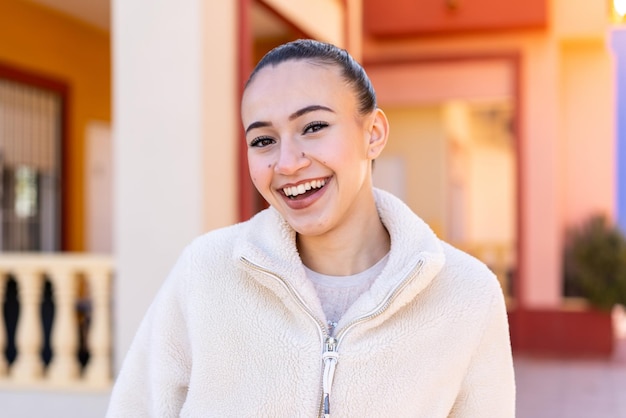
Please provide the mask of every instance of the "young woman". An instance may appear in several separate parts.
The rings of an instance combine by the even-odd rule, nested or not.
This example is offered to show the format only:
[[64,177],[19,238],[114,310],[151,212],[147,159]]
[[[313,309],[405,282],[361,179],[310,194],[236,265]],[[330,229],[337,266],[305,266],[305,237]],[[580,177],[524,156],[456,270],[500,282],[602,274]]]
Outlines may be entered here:
[[427,225],[400,200],[372,186],[372,163],[387,143],[389,128],[385,114],[377,107],[374,91],[362,67],[344,50],[309,39],[283,45],[269,52],[255,68],[244,91],[241,108],[252,181],[270,206],[249,221],[200,236],[184,251],[147,314],[128,353],[112,394],[108,416],[299,417],[446,417],[505,418],[514,416],[514,380],[505,304],[497,279],[482,263],[439,240]]

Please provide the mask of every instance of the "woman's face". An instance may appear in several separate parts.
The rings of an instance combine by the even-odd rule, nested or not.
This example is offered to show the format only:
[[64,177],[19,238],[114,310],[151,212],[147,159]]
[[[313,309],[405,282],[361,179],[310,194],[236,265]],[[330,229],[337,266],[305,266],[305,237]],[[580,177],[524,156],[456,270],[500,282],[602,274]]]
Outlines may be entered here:
[[[364,199],[371,199],[371,160],[378,156],[386,139],[386,118],[383,132],[380,125],[384,115],[379,109],[367,115],[359,115],[355,93],[342,77],[338,66],[300,60],[290,60],[274,66],[267,66],[260,70],[245,90],[242,101],[242,118],[248,146],[248,161],[252,181],[259,192],[288,222],[300,234],[306,236],[321,236],[359,219],[363,214],[362,208],[368,206]],[[384,141],[377,140],[383,134]]]

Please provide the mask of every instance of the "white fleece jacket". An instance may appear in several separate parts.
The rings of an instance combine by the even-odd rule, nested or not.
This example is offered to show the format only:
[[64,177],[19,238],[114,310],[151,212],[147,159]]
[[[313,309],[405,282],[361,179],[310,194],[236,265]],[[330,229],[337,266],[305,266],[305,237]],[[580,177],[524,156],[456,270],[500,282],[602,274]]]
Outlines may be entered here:
[[323,417],[325,406],[332,417],[513,418],[515,391],[508,327],[503,296],[496,278],[481,262],[439,240],[422,220],[397,198],[376,189],[375,193],[380,216],[391,236],[391,250],[387,265],[372,287],[356,301],[337,325],[336,341],[330,341],[334,350],[323,359],[327,346],[324,314],[312,284],[307,279],[295,245],[295,233],[276,211],[268,208],[247,222],[209,233],[195,240],[181,256],[146,315],[128,353],[112,393],[107,417]]

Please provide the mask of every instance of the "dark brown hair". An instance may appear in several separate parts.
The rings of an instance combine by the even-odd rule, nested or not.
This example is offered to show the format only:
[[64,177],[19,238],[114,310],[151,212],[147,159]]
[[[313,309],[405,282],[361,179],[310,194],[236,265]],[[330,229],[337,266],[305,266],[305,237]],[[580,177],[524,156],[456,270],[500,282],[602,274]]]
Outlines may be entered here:
[[275,66],[288,60],[304,60],[337,66],[341,69],[343,78],[354,90],[357,98],[359,113],[363,115],[373,111],[377,106],[376,95],[370,80],[363,68],[346,50],[327,43],[309,39],[300,39],[279,46],[271,50],[261,59],[252,72],[246,84],[246,88],[261,69],[267,66]]

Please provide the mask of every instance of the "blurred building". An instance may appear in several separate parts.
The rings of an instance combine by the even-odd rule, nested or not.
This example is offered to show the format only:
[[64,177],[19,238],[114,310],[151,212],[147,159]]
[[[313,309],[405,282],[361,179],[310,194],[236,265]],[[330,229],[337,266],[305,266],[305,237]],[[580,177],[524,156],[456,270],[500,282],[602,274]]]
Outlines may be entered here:
[[[375,184],[399,195],[444,238],[487,262],[498,275],[507,298],[515,350],[547,349],[557,353],[573,345],[566,335],[551,335],[550,327],[570,305],[562,293],[563,230],[598,212],[626,223],[626,197],[623,117],[626,99],[617,87],[626,72],[624,37],[612,35],[610,3],[603,0],[419,0],[328,0],[146,1],[0,0],[0,166],[2,170],[2,252],[77,252],[76,258],[46,262],[35,273],[58,304],[55,276],[74,277],[65,293],[86,304],[88,320],[105,304],[92,304],[99,282],[90,276],[112,276],[113,282],[102,286],[100,300],[112,297],[111,322],[98,322],[98,339],[77,340],[65,348],[52,327],[39,340],[9,335],[12,357],[6,362],[4,384],[8,391],[46,388],[47,366],[26,368],[24,383],[17,384],[10,373],[20,355],[20,344],[27,344],[35,362],[40,344],[55,352],[94,348],[113,355],[106,364],[113,377],[149,304],[184,246],[196,235],[246,219],[264,206],[248,179],[238,105],[244,83],[255,62],[273,46],[306,36],[343,46],[365,65],[377,91],[379,103],[391,121],[391,141],[375,168]],[[20,299],[26,278],[9,278]],[[86,370],[83,365],[64,380],[82,380]],[[100,406],[106,402],[108,382],[100,386]],[[24,270],[32,261],[8,260]],[[17,333],[20,321],[12,320],[8,334]],[[84,262],[79,257],[106,256]],[[36,285],[32,304],[39,303]]]

